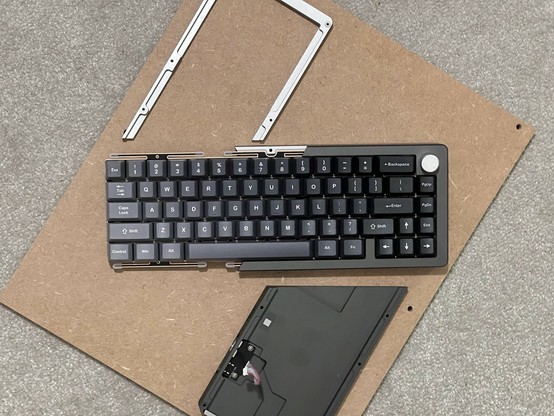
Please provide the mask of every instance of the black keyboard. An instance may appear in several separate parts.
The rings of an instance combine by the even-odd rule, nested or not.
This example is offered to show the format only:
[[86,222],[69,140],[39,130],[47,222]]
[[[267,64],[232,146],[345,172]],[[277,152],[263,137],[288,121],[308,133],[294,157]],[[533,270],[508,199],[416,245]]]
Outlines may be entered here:
[[447,196],[448,168],[447,148],[442,145],[401,145],[369,146],[263,146],[239,147],[221,157],[209,158],[200,153],[113,155],[106,162],[106,180],[109,263],[116,269],[131,267],[204,267],[211,261],[226,262],[227,267],[243,270],[272,270],[412,267],[441,267],[447,263],[448,252],[447,221]]

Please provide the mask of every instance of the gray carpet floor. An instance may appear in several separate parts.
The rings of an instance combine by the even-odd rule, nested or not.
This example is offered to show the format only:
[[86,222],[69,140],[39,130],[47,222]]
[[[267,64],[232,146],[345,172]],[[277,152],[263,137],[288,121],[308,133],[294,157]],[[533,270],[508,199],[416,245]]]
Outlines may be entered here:
[[[511,0],[470,1],[420,0],[412,3],[401,0],[339,0],[341,4],[372,25],[496,103],[535,126],[538,131],[373,400],[366,415],[554,415],[554,326],[553,321],[554,263],[554,2],[546,0],[517,1]],[[0,0],[0,215],[0,287],[4,287],[111,116],[179,4],[178,0],[138,1]],[[0,306],[0,416],[65,415],[176,415],[180,412],[22,318]]]

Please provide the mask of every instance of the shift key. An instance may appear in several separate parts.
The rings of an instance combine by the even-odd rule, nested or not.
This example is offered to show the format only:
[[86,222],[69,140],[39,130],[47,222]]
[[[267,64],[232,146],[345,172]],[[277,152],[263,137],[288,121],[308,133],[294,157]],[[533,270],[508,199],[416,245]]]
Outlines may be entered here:
[[391,215],[406,214],[410,214],[414,212],[414,207],[413,198],[375,198],[373,205],[373,214],[378,215]]
[[152,224],[148,223],[127,223],[123,224],[108,224],[109,228],[108,233],[108,237],[109,241],[131,241],[152,240]]

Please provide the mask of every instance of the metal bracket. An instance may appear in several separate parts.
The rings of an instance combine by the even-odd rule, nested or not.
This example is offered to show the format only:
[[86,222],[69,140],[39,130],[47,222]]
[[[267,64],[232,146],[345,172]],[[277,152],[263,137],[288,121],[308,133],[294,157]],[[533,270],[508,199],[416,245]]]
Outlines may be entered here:
[[[318,25],[318,30],[302,56],[268,114],[255,134],[251,141],[257,142],[264,141],[316,54],[331,28],[333,23],[331,18],[303,0],[278,0],[306,18]],[[203,1],[184,34],[174,50],[142,104],[122,136],[123,140],[133,140],[167,84],[175,69],[188,49],[213,6],[217,0],[203,0]]]
[[203,0],[200,6],[167,62],[128,127],[124,132],[122,138],[125,140],[133,140],[155,104],[172,75],[175,69],[187,51],[199,30],[216,1],[217,0]]

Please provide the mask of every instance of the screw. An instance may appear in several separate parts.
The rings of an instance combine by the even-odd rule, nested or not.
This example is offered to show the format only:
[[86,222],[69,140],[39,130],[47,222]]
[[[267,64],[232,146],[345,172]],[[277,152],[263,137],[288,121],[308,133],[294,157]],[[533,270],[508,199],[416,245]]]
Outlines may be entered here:
[[236,372],[232,372],[234,373],[231,373],[231,378],[236,380],[238,378],[238,374]]
[[247,349],[248,349],[249,352],[253,352],[254,351],[254,347],[251,345],[249,345]]

